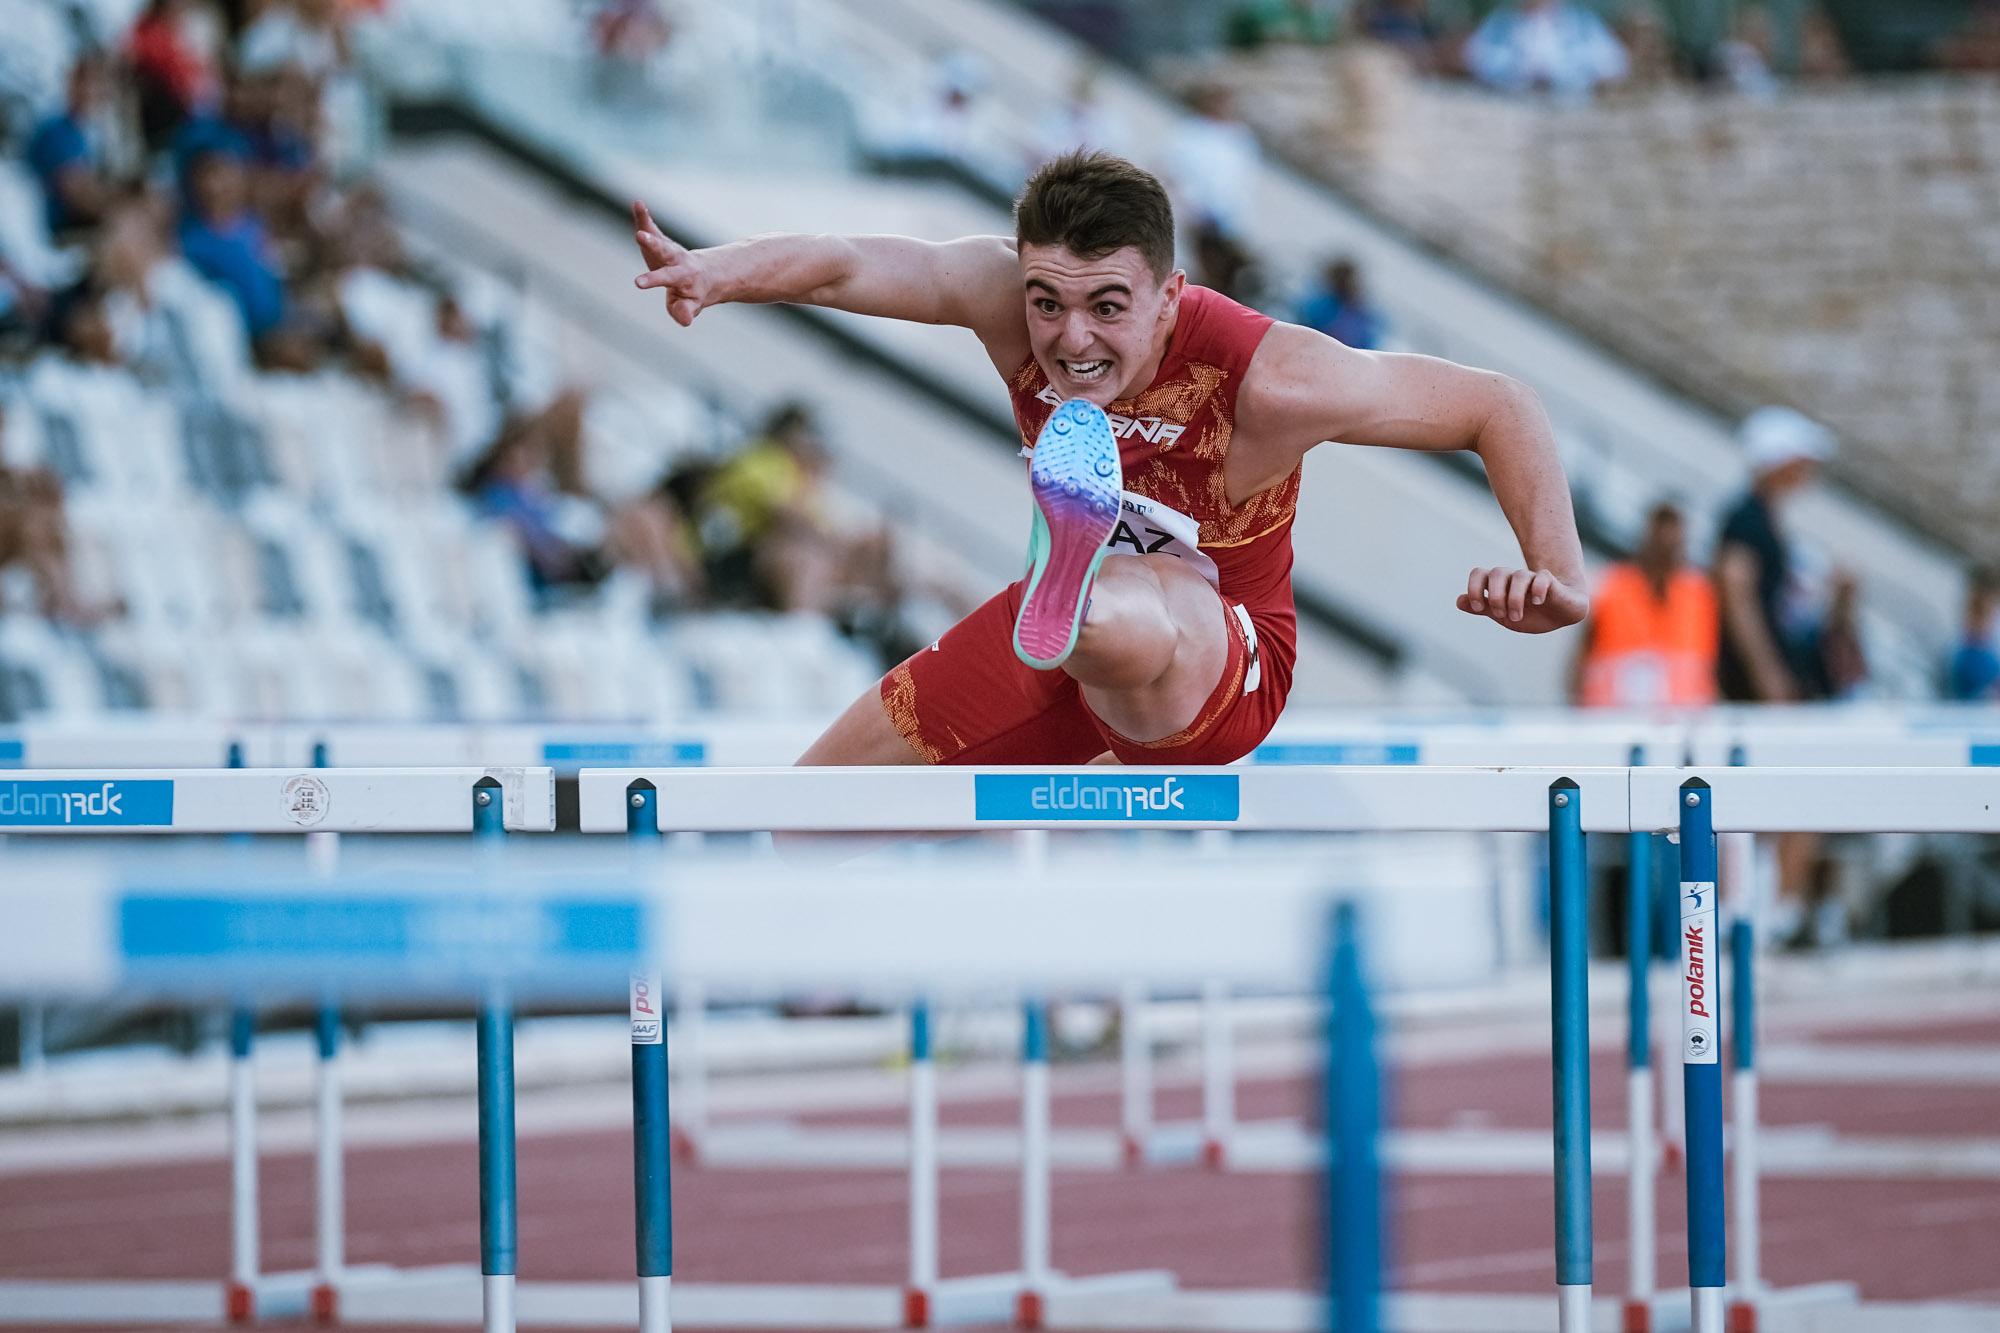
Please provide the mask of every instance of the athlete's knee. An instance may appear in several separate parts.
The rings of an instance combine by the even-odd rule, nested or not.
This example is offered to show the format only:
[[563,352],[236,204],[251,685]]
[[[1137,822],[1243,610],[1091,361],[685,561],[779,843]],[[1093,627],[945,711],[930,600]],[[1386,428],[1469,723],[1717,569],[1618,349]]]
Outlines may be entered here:
[[1065,669],[1081,683],[1117,688],[1136,688],[1151,684],[1166,674],[1172,664],[1179,634],[1159,572],[1151,567],[1156,557],[1113,555],[1104,560],[1094,583],[1082,633]]
[[1086,625],[1092,617],[1166,615],[1168,607],[1160,572],[1155,566],[1160,557],[1118,554],[1107,556],[1101,564],[1092,587],[1091,601]]

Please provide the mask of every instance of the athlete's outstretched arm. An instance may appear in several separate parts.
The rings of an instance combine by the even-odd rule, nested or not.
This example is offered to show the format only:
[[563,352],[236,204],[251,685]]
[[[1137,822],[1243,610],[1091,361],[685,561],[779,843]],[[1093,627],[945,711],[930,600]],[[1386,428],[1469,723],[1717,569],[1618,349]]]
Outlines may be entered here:
[[898,236],[766,235],[691,251],[664,235],[642,202],[633,204],[635,238],[649,270],[635,279],[638,288],[662,290],[670,316],[685,327],[705,308],[730,302],[806,304],[917,322],[965,327],[981,333],[1025,320],[1014,240],[999,236],[980,236],[939,243]]
[[1429,357],[1359,351],[1300,326],[1278,324],[1265,336],[1246,378],[1238,413],[1246,436],[1279,442],[1298,457],[1322,441],[1428,450],[1470,450],[1482,457],[1491,487],[1519,542],[1524,567],[1475,568],[1457,602],[1460,609],[1520,632],[1541,633],[1578,623],[1588,611],[1584,564],[1570,494],[1547,415],[1533,391],[1515,379]]

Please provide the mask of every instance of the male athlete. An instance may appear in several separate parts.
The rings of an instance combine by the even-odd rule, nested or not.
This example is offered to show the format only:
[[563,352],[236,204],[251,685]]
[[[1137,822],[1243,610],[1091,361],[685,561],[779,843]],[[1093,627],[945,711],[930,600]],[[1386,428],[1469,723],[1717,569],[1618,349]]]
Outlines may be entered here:
[[1522,634],[1575,625],[1587,612],[1581,546],[1549,423],[1534,393],[1510,378],[1425,357],[1357,351],[1308,328],[1281,323],[1188,281],[1173,265],[1175,228],[1168,197],[1155,177],[1118,157],[1081,151],[1049,162],[1027,184],[1016,206],[1016,238],[982,235],[939,244],[895,236],[769,235],[691,252],[663,235],[643,205],[634,203],[635,236],[649,270],[636,286],[663,291],[669,316],[686,327],[706,308],[728,302],[790,302],[972,330],[1010,388],[1036,507],[1027,574],[896,669],[846,711],[801,759],[802,764],[1066,764],[1109,755],[1130,764],[1224,764],[1249,752],[1277,721],[1296,659],[1291,534],[1304,454],[1323,441],[1478,453],[1522,551],[1524,567],[1474,568],[1457,607]]

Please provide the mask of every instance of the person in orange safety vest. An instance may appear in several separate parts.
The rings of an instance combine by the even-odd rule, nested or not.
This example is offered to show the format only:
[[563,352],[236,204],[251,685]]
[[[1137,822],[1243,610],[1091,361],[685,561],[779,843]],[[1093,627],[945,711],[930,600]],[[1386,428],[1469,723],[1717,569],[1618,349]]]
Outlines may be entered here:
[[1714,701],[1719,628],[1717,600],[1708,576],[1685,563],[1685,520],[1677,505],[1663,501],[1650,512],[1643,539],[1632,561],[1613,565],[1602,575],[1572,674],[1571,698],[1582,706],[1639,708],[1703,706]]

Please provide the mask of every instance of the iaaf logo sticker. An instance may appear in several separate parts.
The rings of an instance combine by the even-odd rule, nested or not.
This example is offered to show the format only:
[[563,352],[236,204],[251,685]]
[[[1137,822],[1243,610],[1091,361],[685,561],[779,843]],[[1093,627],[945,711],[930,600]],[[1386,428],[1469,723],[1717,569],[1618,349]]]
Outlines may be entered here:
[[1685,1062],[1691,1064],[1713,1064],[1718,1062],[1714,987],[1715,887],[1714,882],[1687,882],[1682,884],[1683,1029]]
[[26,780],[0,782],[0,826],[171,826],[173,806],[173,782],[169,780],[111,781],[68,781]]
[[[1186,426],[1169,423],[1158,417],[1131,418],[1114,413],[1106,413],[1114,438],[1124,439],[1136,436],[1146,441],[1172,446],[1185,432]],[[1045,386],[1037,395],[1038,401],[1053,407],[1060,406],[1064,400],[1051,386]]]
[[630,1007],[631,1045],[661,1044],[663,1040],[663,1024],[659,1009],[660,978],[658,974],[632,974],[630,978]]
[[1231,822],[1239,818],[1238,778],[1232,774],[1173,775],[1145,777],[1114,774],[1101,775],[975,774],[975,819],[1036,822],[1048,820]]

